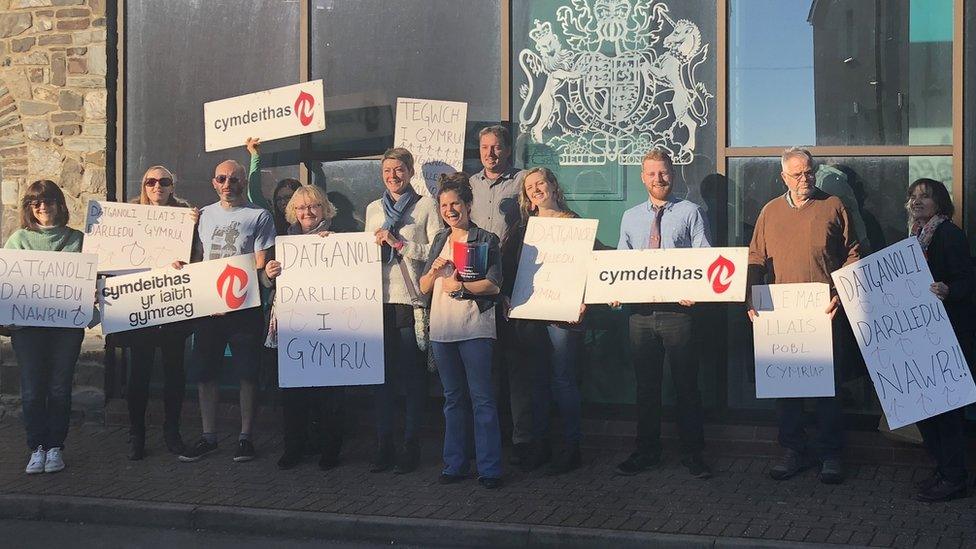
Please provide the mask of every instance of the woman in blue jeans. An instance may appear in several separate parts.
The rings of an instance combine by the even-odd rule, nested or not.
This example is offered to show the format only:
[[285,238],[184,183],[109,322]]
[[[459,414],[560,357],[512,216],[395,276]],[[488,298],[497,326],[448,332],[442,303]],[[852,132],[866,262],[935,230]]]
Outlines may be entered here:
[[[474,225],[469,219],[473,198],[471,186],[465,173],[440,176],[437,198],[440,216],[448,226],[435,235],[420,283],[420,292],[431,295],[430,336],[433,353],[444,391],[445,432],[443,456],[445,464],[439,482],[446,484],[462,480],[467,476],[470,456],[466,450],[473,419],[479,481],[487,489],[501,487],[501,440],[496,400],[491,375],[493,349],[496,336],[494,305],[501,283],[501,267],[498,237]],[[455,248],[465,257],[467,263],[455,268]],[[486,260],[482,265],[469,265]]]
[[[32,451],[25,473],[29,474],[58,472],[65,468],[62,452],[69,425],[72,383],[75,368],[84,336],[84,328],[11,327],[11,339],[21,375],[21,398],[28,446]],[[20,222],[21,228],[10,236],[3,247],[10,249],[63,252],[81,252],[83,232],[67,227],[69,215],[63,192],[53,181],[39,180],[29,185],[21,201]]]
[[[534,470],[549,462],[552,454],[548,439],[550,412],[550,405],[554,400],[562,421],[563,448],[546,470],[546,475],[559,475],[580,467],[581,413],[581,399],[576,377],[577,367],[583,348],[583,330],[579,321],[573,323],[512,319],[516,342],[519,348],[517,355],[524,358],[524,367],[533,369],[533,446],[522,468],[528,471]],[[546,168],[533,168],[526,171],[519,197],[521,221],[509,230],[502,246],[502,253],[505,285],[503,291],[506,313],[510,306],[508,300],[512,294],[519,259],[529,218],[534,216],[547,217],[576,218],[580,216],[568,208],[561,188],[554,174]],[[581,305],[580,317],[586,307]]]

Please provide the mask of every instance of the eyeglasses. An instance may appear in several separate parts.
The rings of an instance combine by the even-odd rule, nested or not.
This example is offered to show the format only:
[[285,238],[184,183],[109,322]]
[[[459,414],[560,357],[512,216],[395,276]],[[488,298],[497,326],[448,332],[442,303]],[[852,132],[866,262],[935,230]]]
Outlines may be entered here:
[[235,176],[229,176],[221,174],[214,177],[214,180],[219,184],[223,184],[226,182],[230,182],[230,184],[235,185],[241,182],[241,179]]
[[815,171],[805,171],[807,172],[802,172],[798,174],[784,174],[790,179],[797,182],[803,181],[815,178]]
[[324,206],[321,204],[315,204],[311,205],[304,205],[295,207],[296,212],[300,212],[304,213],[304,212],[321,210]]
[[146,178],[144,182],[144,186],[149,187],[155,187],[157,184],[161,187],[170,187],[174,184],[172,178],[165,177],[163,178]]
[[55,200],[47,199],[41,199],[37,200],[31,200],[26,203],[31,208],[36,209],[43,205],[49,208],[53,208],[56,204]]

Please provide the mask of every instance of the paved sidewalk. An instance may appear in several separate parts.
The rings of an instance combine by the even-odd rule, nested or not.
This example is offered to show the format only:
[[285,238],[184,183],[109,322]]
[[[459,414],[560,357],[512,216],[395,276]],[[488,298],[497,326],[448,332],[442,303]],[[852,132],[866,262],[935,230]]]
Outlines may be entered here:
[[[479,524],[486,535],[480,542],[558,543],[634,545],[658,541],[677,546],[748,545],[771,541],[793,546],[798,542],[904,547],[970,547],[976,545],[976,500],[968,498],[945,504],[924,505],[911,500],[911,483],[929,472],[923,467],[853,464],[845,485],[822,486],[812,470],[786,483],[773,481],[766,475],[771,459],[713,456],[716,477],[707,481],[691,480],[672,455],[660,467],[636,477],[614,476],[612,467],[627,456],[624,452],[584,448],[584,467],[557,479],[508,469],[504,489],[488,492],[472,480],[449,486],[438,485],[440,441],[425,439],[422,468],[410,475],[369,474],[370,441],[366,436],[352,440],[344,450],[342,466],[322,473],[312,459],[292,471],[276,471],[280,440],[270,437],[257,438],[258,459],[249,463],[232,463],[234,439],[221,440],[220,452],[196,464],[183,464],[164,452],[158,428],[150,432],[149,456],[139,463],[126,460],[126,429],[88,425],[72,427],[65,456],[68,467],[63,473],[28,476],[22,473],[27,457],[21,424],[7,419],[0,426],[0,519],[17,513],[59,519],[96,521],[120,509],[131,508],[134,517],[166,517],[166,513],[193,512],[198,518],[190,526],[214,525],[267,524],[303,531],[302,521],[356,526],[346,533],[376,539],[378,533],[403,532],[402,541],[420,544],[451,527],[472,537],[444,539],[444,544],[476,543]],[[121,513],[109,520],[123,521]]]

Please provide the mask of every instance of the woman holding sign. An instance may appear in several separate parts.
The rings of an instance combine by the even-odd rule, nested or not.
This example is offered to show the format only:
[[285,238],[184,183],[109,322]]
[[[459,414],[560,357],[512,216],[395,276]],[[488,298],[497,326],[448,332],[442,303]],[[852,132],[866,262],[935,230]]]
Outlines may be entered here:
[[441,483],[453,483],[464,479],[468,472],[469,458],[467,444],[473,419],[479,481],[487,489],[501,487],[501,439],[496,401],[491,378],[492,358],[496,336],[494,309],[501,282],[501,267],[498,237],[474,225],[469,219],[473,196],[468,177],[464,172],[440,176],[437,196],[440,214],[448,226],[435,235],[420,282],[422,294],[431,294],[430,339],[444,391],[445,430],[443,456],[445,465],[440,478]]
[[[123,341],[128,343],[130,367],[127,390],[127,400],[130,426],[129,439],[130,446],[128,456],[129,460],[142,460],[145,454],[146,412],[151,375],[157,347],[161,350],[164,378],[164,441],[167,448],[173,455],[179,455],[186,449],[180,434],[180,422],[186,377],[184,365],[185,341],[190,331],[184,322],[151,327],[123,333]],[[152,166],[143,174],[140,196],[130,202],[143,205],[191,208],[191,218],[196,222],[200,212],[175,195],[176,176],[164,166]],[[118,339],[112,333],[108,340]]]
[[[64,469],[63,448],[69,425],[73,376],[84,335],[84,328],[23,327],[11,329],[11,341],[20,370],[22,407],[28,447],[33,451],[25,470],[27,474],[59,472]],[[49,180],[38,180],[29,185],[21,201],[20,229],[14,232],[5,243],[5,248],[38,251],[81,252],[83,232],[67,227],[69,216],[64,195],[58,185]]]
[[[443,225],[433,200],[419,195],[409,183],[414,175],[414,157],[405,148],[392,148],[384,153],[381,168],[385,191],[382,197],[366,207],[365,230],[374,232],[377,244],[381,246],[382,262],[385,371],[385,383],[375,387],[376,422],[378,449],[370,472],[382,472],[390,469],[399,474],[411,472],[418,467],[420,455],[418,432],[427,391],[427,372],[420,358],[415,329],[414,308],[426,307],[425,301],[418,293],[417,280],[429,253],[430,244]],[[397,452],[393,439],[394,411],[398,392],[402,386],[405,398],[403,444]]]
[[[537,469],[550,460],[551,452],[548,441],[550,402],[555,401],[563,422],[564,449],[546,470],[546,475],[559,475],[578,468],[581,460],[579,444],[581,439],[581,399],[576,377],[577,365],[582,349],[584,333],[580,322],[568,323],[533,320],[511,319],[520,351],[517,355],[524,358],[524,367],[533,369],[533,447],[523,468],[529,471]],[[507,306],[515,285],[516,272],[529,218],[534,216],[545,217],[578,218],[577,214],[569,209],[555,174],[545,168],[538,167],[527,170],[519,197],[521,221],[509,230],[502,245],[502,254],[505,284],[503,290]],[[581,318],[586,306],[581,305]]]
[[[291,469],[301,462],[308,440],[309,417],[314,408],[321,414],[321,432],[315,435],[321,437],[321,444],[312,446],[322,449],[319,466],[323,471],[337,466],[342,443],[342,407],[343,389],[338,387],[281,388],[285,451],[277,463],[279,470]],[[295,191],[285,210],[286,218],[290,225],[287,231],[288,235],[318,234],[323,237],[328,235],[330,224],[336,213],[335,207],[330,203],[321,189],[314,185],[303,185]],[[282,273],[282,264],[275,259],[266,264],[265,273],[271,282]],[[272,310],[269,333],[269,340],[277,347],[277,321]]]
[[[908,187],[906,208],[908,212],[910,234],[917,238],[926,258],[934,280],[929,290],[942,301],[967,362],[972,363],[972,299],[975,280],[969,253],[970,248],[965,233],[950,220],[955,210],[949,194],[943,183],[922,177]],[[965,420],[963,407],[917,422],[927,450],[937,462],[932,476],[918,483],[916,499],[925,502],[945,501],[965,496],[967,475],[965,453]]]

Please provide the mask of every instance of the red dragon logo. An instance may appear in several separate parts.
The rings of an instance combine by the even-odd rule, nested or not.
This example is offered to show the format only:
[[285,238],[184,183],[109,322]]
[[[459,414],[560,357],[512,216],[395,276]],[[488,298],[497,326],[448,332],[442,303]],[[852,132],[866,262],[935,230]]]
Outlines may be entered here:
[[224,299],[229,308],[236,309],[240,307],[245,301],[247,297],[248,275],[245,271],[241,269],[228,264],[223,271],[218,277],[216,283],[218,295]]
[[294,106],[295,113],[298,117],[302,126],[307,126],[311,123],[313,118],[315,101],[313,96],[304,91],[301,91],[296,100]]
[[709,267],[707,271],[707,275],[712,284],[713,291],[716,293],[723,293],[731,286],[731,277],[735,271],[735,266],[733,262],[720,255]]

